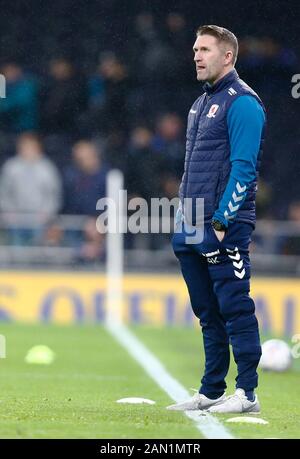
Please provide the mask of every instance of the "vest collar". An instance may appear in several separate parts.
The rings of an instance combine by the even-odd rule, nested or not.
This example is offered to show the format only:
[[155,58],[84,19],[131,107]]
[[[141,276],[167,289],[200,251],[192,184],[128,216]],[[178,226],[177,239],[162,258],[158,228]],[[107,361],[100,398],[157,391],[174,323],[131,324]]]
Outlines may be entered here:
[[209,95],[215,94],[234,82],[235,81],[239,78],[239,76],[236,70],[234,69],[228,73],[214,84],[212,85],[207,82],[203,85],[203,88],[205,92]]

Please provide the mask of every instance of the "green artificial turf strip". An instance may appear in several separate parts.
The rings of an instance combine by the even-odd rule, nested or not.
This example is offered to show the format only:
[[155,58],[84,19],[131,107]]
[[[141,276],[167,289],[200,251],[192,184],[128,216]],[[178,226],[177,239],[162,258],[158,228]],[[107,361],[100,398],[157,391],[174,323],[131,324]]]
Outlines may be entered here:
[[[13,323],[0,325],[0,333],[6,336],[7,358],[0,361],[0,438],[194,438],[201,438],[201,434],[190,419],[180,412],[169,412],[164,407],[170,403],[169,398],[144,372],[140,367],[101,326],[85,325],[81,326],[23,325]],[[226,424],[225,420],[233,415],[217,416],[236,438],[300,438],[300,387],[299,383],[300,371],[300,359],[294,361],[293,370],[282,374],[260,373],[260,384],[258,393],[262,407],[261,418],[269,421],[269,425]],[[197,388],[203,369],[203,357],[201,333],[198,329],[182,327],[157,328],[144,326],[129,327],[162,362],[170,373],[188,389],[192,387]],[[49,366],[27,364],[24,360],[27,350],[37,344],[45,344],[55,351],[58,358]],[[156,400],[156,405],[124,405],[115,403],[118,398],[137,396]],[[233,361],[228,377],[228,392],[232,393],[234,389],[235,366]]]
[[[6,336],[7,358],[0,361],[0,438],[200,438],[201,434],[186,416],[175,417],[164,407],[170,403],[169,397],[151,380],[134,360],[114,340],[101,326],[71,326],[0,324],[0,334]],[[26,364],[24,358],[28,349],[37,344],[43,344],[52,348],[58,357],[50,366]],[[134,396],[149,398],[156,401],[156,405],[127,405],[115,403],[117,399]]]

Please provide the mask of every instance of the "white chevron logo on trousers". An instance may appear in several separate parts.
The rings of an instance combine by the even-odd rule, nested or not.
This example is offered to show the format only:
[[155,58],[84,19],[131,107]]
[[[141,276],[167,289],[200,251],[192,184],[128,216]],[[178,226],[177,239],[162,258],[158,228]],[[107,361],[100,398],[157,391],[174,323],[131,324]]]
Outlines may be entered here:
[[242,269],[243,265],[243,260],[238,261],[240,262],[233,262],[233,266],[238,269]]
[[245,276],[245,270],[243,267],[243,270],[241,272],[234,270],[234,272],[236,276],[237,277],[241,279]]
[[234,255],[228,255],[230,259],[234,260],[239,261],[241,257],[240,256],[239,252],[238,252]]
[[[234,250],[225,248],[228,254],[228,256],[231,260],[235,260],[231,263],[233,263],[233,267],[236,268],[234,271],[235,276],[241,279],[245,276],[245,269],[243,266],[243,260],[242,260],[239,252],[237,247],[236,246]],[[237,270],[242,270],[240,271]]]
[[236,254],[234,253],[238,252],[238,248],[236,246],[235,249],[231,250],[233,249],[226,248],[226,251],[231,254]]

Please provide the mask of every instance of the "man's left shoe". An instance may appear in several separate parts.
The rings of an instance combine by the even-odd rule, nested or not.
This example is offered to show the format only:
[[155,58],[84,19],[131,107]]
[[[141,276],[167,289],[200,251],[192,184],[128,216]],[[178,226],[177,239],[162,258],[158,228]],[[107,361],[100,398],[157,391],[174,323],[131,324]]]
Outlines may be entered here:
[[228,397],[224,402],[213,406],[206,410],[210,413],[241,413],[256,414],[260,414],[260,405],[258,399],[256,395],[254,401],[249,401],[245,394],[245,390],[238,388],[234,395]]

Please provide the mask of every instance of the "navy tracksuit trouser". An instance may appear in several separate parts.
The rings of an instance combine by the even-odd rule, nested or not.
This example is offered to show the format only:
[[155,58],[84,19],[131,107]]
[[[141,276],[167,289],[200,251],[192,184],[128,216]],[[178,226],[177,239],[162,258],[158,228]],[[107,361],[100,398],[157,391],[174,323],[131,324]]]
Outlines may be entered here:
[[[205,354],[205,370],[201,383],[200,392],[209,397],[213,394],[216,397],[223,394],[226,388],[225,378],[229,368],[230,359],[229,344],[231,344],[238,372],[235,386],[251,392],[257,386],[258,378],[256,370],[261,356],[261,350],[259,334],[254,302],[249,295],[250,285],[250,273],[249,244],[251,240],[252,227],[249,223],[234,222],[229,227],[222,242],[219,242],[210,224],[205,224],[203,241],[195,244],[187,243],[185,230],[175,232],[172,240],[173,250],[180,263],[183,276],[187,285],[193,311],[199,319],[202,330]],[[180,227],[184,227],[184,223],[180,223]]]

